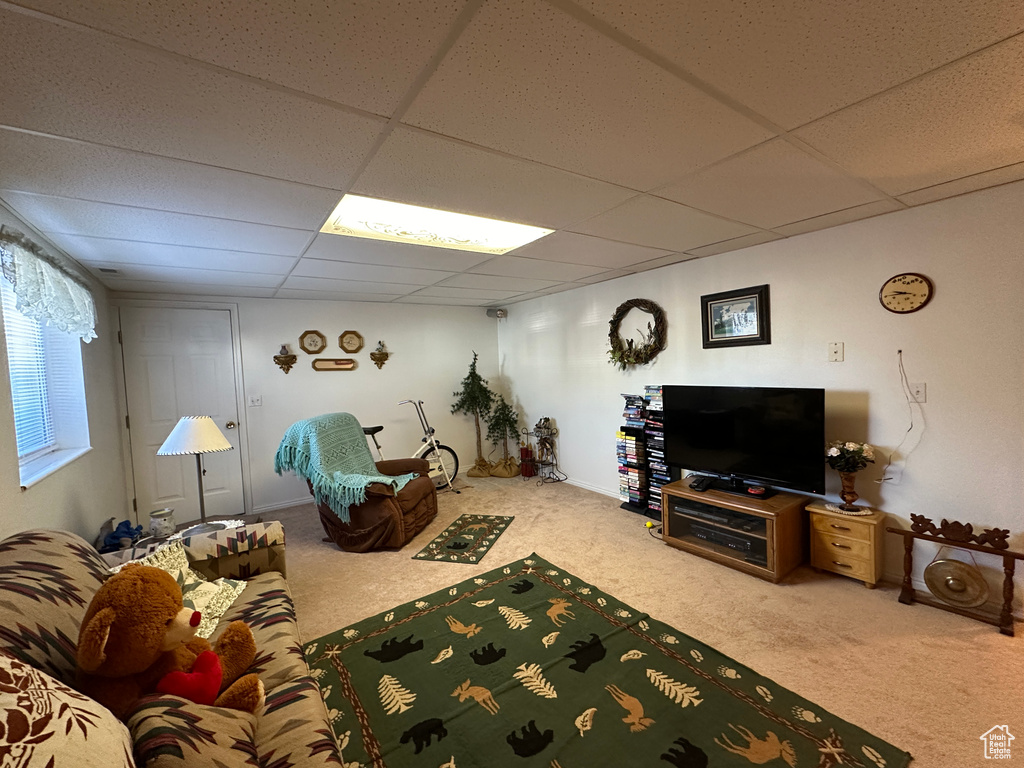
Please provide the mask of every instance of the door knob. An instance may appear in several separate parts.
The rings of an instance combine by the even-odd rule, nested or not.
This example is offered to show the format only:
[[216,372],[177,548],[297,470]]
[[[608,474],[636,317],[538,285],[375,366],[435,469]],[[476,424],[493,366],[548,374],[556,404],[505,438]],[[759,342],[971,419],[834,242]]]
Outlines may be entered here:
[[228,421],[225,426],[228,430],[234,429],[236,427],[236,423],[233,421]]

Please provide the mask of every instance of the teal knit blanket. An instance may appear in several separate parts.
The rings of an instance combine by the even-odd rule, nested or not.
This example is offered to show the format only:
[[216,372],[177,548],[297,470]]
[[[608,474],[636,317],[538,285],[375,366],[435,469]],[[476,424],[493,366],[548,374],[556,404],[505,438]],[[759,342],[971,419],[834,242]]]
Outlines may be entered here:
[[297,422],[288,428],[275,455],[275,472],[280,475],[285,470],[290,470],[311,483],[315,500],[318,504],[326,502],[344,523],[350,521],[349,507],[362,503],[366,499],[365,488],[372,483],[381,483],[392,487],[396,494],[417,474],[413,473],[396,476],[387,476],[379,474],[369,449],[361,426],[353,415],[346,413],[332,413]]

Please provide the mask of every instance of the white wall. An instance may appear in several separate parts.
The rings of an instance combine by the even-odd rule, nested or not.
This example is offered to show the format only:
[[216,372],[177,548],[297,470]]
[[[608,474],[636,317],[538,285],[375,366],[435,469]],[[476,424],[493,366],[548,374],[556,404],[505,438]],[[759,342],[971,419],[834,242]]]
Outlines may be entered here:
[[[21,490],[5,338],[0,322],[0,436],[0,538],[25,529],[38,527],[69,530],[93,541],[102,523],[112,516],[118,521],[131,518],[125,494],[125,482],[115,379],[116,331],[111,325],[106,289],[97,283],[90,282],[97,310],[97,338],[81,347],[92,450],[25,490]],[[58,259],[63,255],[22,221],[0,205],[0,223],[22,231]],[[85,275],[84,270],[73,270]]]
[[[306,485],[292,474],[274,475],[274,456],[284,432],[294,421],[329,412],[342,411],[353,413],[364,426],[382,424],[386,428],[378,437],[388,459],[409,456],[420,444],[422,431],[412,405],[398,406],[399,400],[423,400],[425,412],[439,439],[456,450],[464,468],[469,469],[475,459],[475,432],[471,418],[450,414],[454,396],[467,372],[474,350],[479,354],[478,370],[498,391],[496,320],[487,317],[483,308],[441,307],[416,305],[321,301],[238,299],[245,395],[261,395],[262,406],[245,408],[253,507],[258,512],[305,502],[310,498]],[[328,339],[328,349],[320,355],[307,355],[298,348],[297,338],[308,329],[320,330]],[[356,358],[359,367],[353,371],[313,372],[310,361],[317,357]],[[349,356],[338,347],[338,337],[344,330],[357,330],[367,342],[360,352]],[[299,360],[287,375],[271,360],[286,343]],[[379,370],[368,357],[382,339],[392,356]]]
[[[1011,548],[1024,549],[1024,498],[1020,490],[1024,460],[1024,320],[1021,309],[1024,281],[1020,246],[1024,239],[1024,182],[723,255],[684,263],[514,305],[499,326],[500,368],[531,421],[546,415],[557,421],[560,465],[575,484],[616,495],[615,431],[621,420],[622,392],[641,393],[644,384],[705,384],[826,387],[827,437],[867,441],[888,454],[901,444],[913,418],[914,426],[889,473],[894,479],[879,485],[883,461],[859,474],[857,489],[864,502],[881,509],[908,528],[910,512],[1011,530]],[[705,351],[701,345],[700,295],[770,283],[772,344]],[[652,364],[622,373],[607,361],[609,320],[617,305],[633,297],[654,300],[667,312],[668,347]],[[935,284],[935,297],[923,310],[903,317],[886,311],[878,303],[878,289],[887,278],[904,270],[925,273]],[[909,381],[927,383],[927,403],[910,410],[902,394],[896,357],[901,348]],[[900,540],[887,533],[887,575],[895,579],[903,573]],[[827,363],[826,346],[831,341],[845,342],[845,363]],[[995,588],[1001,577],[998,559],[980,555]],[[623,324],[624,333],[640,323],[650,317],[634,310]],[[829,499],[837,500],[838,475],[828,470]],[[932,558],[920,544],[916,572]]]

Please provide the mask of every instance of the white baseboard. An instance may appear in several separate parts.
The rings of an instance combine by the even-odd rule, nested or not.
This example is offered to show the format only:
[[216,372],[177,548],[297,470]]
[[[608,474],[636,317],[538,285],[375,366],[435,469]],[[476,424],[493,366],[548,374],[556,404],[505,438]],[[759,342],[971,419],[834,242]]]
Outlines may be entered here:
[[270,505],[265,505],[258,507],[253,507],[252,514],[261,514],[267,512],[271,512],[296,506],[312,503],[314,498],[310,495],[294,500],[282,502]]

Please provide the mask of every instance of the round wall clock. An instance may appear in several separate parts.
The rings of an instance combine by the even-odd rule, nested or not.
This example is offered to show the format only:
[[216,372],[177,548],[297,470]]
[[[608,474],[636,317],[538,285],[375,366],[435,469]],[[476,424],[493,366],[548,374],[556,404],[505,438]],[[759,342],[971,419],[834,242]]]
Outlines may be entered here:
[[879,292],[879,301],[884,308],[894,313],[903,314],[914,312],[925,306],[933,295],[933,284],[926,276],[916,273],[901,273],[892,277],[884,283]]
[[302,333],[299,338],[299,345],[302,350],[308,354],[317,354],[325,349],[326,345],[326,337],[318,331],[314,330],[307,330]]
[[339,340],[339,345],[342,350],[348,353],[354,353],[359,351],[364,345],[364,340],[359,332],[351,330],[347,330],[340,335]]

